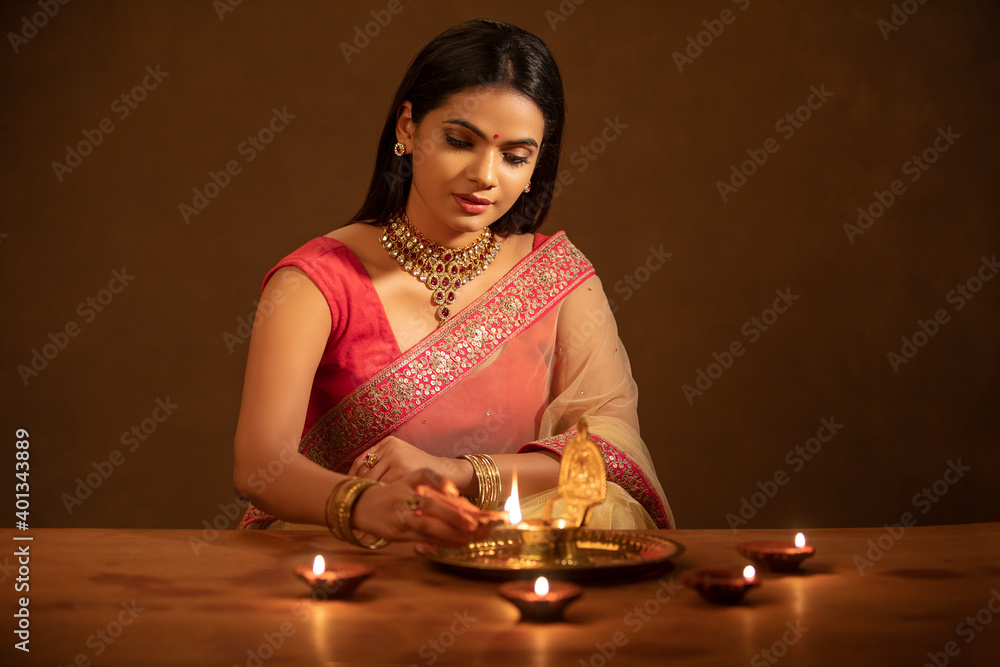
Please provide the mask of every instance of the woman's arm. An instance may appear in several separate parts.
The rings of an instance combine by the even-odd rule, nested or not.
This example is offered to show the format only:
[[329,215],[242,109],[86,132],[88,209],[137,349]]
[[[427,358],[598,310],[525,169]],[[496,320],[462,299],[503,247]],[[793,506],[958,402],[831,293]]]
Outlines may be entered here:
[[292,266],[277,271],[267,283],[257,309],[263,315],[255,320],[250,342],[240,412],[236,430],[234,483],[238,491],[249,496],[258,508],[289,521],[323,524],[326,499],[335,484],[344,478],[299,455],[297,448],[304,422],[313,379],[331,331],[331,315],[324,296],[302,271]]
[[[356,458],[348,474],[388,482],[399,479],[415,469],[426,468],[435,471],[453,481],[463,495],[474,498],[478,496],[479,486],[472,465],[468,460],[433,456],[413,445],[390,435]],[[504,500],[510,495],[512,475],[515,468],[517,472],[519,497],[525,497],[557,486],[561,458],[559,454],[546,450],[521,454],[490,455],[496,464],[500,474],[502,486],[500,497]],[[371,468],[364,464],[365,457],[370,451],[377,456],[377,463]]]
[[[300,454],[297,448],[304,423],[313,380],[331,331],[332,319],[325,297],[300,268],[286,267],[278,270],[267,283],[259,305],[250,342],[241,406],[234,445],[234,483],[237,491],[250,497],[256,507],[290,522],[325,524],[325,506],[330,492],[346,476],[326,469]],[[473,506],[450,497],[446,490],[455,488],[448,481],[426,471],[413,471],[386,488],[371,487],[360,496],[353,517],[355,527],[388,539],[432,539],[467,544],[477,527]],[[399,512],[405,498],[419,487],[427,498],[418,514]]]

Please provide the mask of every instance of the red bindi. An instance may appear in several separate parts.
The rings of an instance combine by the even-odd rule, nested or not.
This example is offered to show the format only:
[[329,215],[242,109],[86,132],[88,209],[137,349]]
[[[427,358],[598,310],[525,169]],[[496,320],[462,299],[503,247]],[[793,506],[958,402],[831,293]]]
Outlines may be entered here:
[[494,139],[496,139],[500,136],[498,134],[494,134]]

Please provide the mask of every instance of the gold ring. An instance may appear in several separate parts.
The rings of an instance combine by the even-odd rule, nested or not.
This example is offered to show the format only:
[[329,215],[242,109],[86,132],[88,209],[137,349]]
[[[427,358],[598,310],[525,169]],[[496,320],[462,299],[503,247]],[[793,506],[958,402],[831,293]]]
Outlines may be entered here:
[[373,452],[369,452],[364,456],[363,462],[366,466],[370,468],[374,468],[377,463],[378,459],[377,453]]
[[423,499],[421,496],[415,493],[411,493],[404,499],[404,503],[407,508],[412,511],[415,511],[421,508]]

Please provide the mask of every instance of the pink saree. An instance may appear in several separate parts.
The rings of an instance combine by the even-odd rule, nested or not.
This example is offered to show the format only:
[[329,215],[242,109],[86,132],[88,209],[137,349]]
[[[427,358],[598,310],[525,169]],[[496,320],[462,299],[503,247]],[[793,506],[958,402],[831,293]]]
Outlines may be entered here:
[[[264,279],[283,266],[296,266],[306,273],[326,296],[334,320],[330,339],[316,375],[299,452],[327,469],[345,473],[359,454],[392,433],[434,455],[453,457],[466,453],[504,454],[546,449],[561,453],[580,417],[587,417],[591,435],[602,450],[608,468],[609,496],[597,527],[634,528],[673,527],[673,519],[639,431],[636,413],[637,390],[607,300],[590,262],[560,232],[550,237],[535,235],[534,250],[483,295],[405,353],[400,352],[376,293],[360,261],[341,242],[325,237],[315,239],[281,261]],[[242,529],[275,519],[251,505],[238,526]],[[548,494],[538,494],[522,500],[526,517],[542,507]]]

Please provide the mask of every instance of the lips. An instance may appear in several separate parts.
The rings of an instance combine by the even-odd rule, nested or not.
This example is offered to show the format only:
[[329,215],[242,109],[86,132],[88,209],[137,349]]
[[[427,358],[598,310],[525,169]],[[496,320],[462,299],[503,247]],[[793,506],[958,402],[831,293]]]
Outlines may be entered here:
[[492,203],[490,200],[463,193],[464,194],[452,194],[458,206],[467,213],[474,214],[480,214],[486,211]]
[[481,198],[471,194],[456,193],[455,196],[459,198],[464,199],[474,204],[480,204],[487,205],[492,203],[490,199]]

